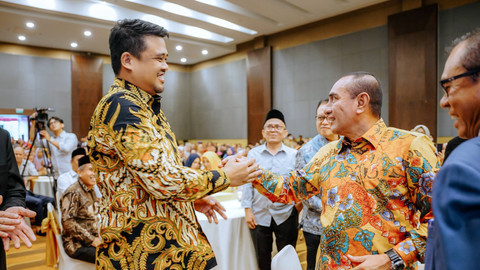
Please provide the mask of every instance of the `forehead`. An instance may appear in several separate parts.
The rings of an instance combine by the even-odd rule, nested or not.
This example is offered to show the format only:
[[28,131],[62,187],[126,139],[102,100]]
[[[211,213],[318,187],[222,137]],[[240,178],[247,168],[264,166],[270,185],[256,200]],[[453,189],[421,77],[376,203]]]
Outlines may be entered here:
[[325,104],[321,104],[317,109],[317,115],[321,115],[325,114],[325,110],[327,106],[328,103],[323,103]]
[[15,146],[14,153],[17,154],[23,154],[24,153],[24,149],[21,147],[17,146],[16,148]]
[[450,54],[445,64],[444,70],[442,74],[441,79],[445,79],[459,74],[466,71],[466,69],[461,65],[460,61],[464,51],[464,47],[466,46],[466,43],[462,42],[455,47]]
[[144,37],[145,50],[141,53],[143,54],[156,55],[160,55],[164,54],[167,55],[168,53],[166,46],[166,43],[164,38],[156,36],[149,35]]
[[331,96],[332,95],[342,96],[348,94],[347,89],[349,83],[351,79],[352,78],[347,77],[343,77],[334,84],[331,90],[329,95]]
[[276,118],[272,118],[266,121],[264,126],[271,125],[277,125],[284,126],[284,124],[280,119]]

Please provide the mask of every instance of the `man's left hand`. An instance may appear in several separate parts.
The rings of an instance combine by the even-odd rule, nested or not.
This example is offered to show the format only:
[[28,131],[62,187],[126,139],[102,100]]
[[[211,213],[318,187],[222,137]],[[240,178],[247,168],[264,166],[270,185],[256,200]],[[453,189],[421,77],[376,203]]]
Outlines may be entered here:
[[225,214],[226,209],[220,204],[220,202],[213,198],[209,196],[196,200],[194,203],[195,210],[202,213],[206,215],[208,219],[208,222],[211,223],[213,218],[213,221],[217,224],[218,224],[218,220],[215,211],[224,219],[225,219],[226,221],[227,217]]
[[26,246],[30,248],[33,244],[31,242],[36,240],[35,234],[32,230],[26,223],[23,217],[31,218],[35,217],[36,213],[30,210],[26,209],[22,207],[10,207],[4,211],[17,214],[22,217],[20,219],[20,224],[16,225],[13,231],[9,231],[7,239],[2,237],[3,242],[5,251],[8,251],[10,247],[10,239],[13,243],[16,249],[20,248],[20,241],[24,242]]
[[352,270],[389,270],[391,266],[391,261],[387,254],[380,254],[379,255],[375,255],[355,256],[347,255],[350,260],[354,265],[358,265]]

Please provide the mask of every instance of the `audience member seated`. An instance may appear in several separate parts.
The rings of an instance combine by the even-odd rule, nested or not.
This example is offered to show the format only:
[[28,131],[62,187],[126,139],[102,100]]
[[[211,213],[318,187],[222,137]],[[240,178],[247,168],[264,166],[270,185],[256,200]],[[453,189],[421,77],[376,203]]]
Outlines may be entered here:
[[206,151],[202,156],[202,158],[201,160],[205,170],[213,170],[218,169],[218,165],[220,164],[221,160],[216,153],[210,151]]
[[230,146],[226,149],[226,153],[223,155],[223,159],[224,159],[229,156],[235,155],[235,151],[233,147],[231,146]]
[[201,160],[200,156],[196,153],[191,153],[185,162],[185,166],[189,167],[193,169],[199,170],[201,167]]
[[85,155],[78,162],[78,181],[67,188],[61,201],[62,216],[61,220],[63,228],[62,238],[65,251],[70,257],[88,262],[95,263],[96,248],[101,242],[98,232],[98,199],[95,194],[94,187],[96,183],[95,175],[92,169],[90,162],[89,157]]
[[[32,228],[37,234],[41,235],[40,230],[41,223],[43,219],[47,216],[47,204],[50,203],[54,204],[54,198],[37,194],[35,194],[31,191],[27,189],[26,196],[25,200],[27,208],[37,213],[36,214],[34,221],[32,224]],[[22,176],[26,179],[25,177],[30,176],[37,176],[38,172],[36,171],[34,165],[30,162],[24,159],[25,155],[23,147],[18,146],[14,148],[14,152],[17,164],[21,175],[25,166],[25,171]],[[26,180],[25,182],[25,186],[28,186]]]
[[33,162],[35,166],[35,168],[39,175],[45,175],[47,174],[46,169],[44,163],[45,163],[43,150],[40,148],[38,148],[34,147],[35,150],[32,150],[31,156],[32,154],[33,156]]

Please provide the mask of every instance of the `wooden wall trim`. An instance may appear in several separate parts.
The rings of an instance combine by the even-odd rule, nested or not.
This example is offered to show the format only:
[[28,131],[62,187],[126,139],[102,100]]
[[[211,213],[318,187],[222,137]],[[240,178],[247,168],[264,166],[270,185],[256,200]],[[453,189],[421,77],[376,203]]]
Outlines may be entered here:
[[71,81],[72,85],[71,90],[72,117],[71,121],[72,125],[72,132],[76,134],[79,139],[86,136],[88,132],[91,117],[96,107],[102,96],[102,91],[103,63],[102,58],[94,55],[82,54],[72,54],[71,61]]
[[254,144],[262,139],[261,130],[262,130],[266,113],[272,108],[272,51],[271,47],[266,47],[261,49],[253,50],[247,54],[246,69],[247,67],[247,138],[249,144]]
[[436,139],[437,129],[437,34],[438,7],[436,4],[389,16],[388,25],[389,85],[389,125],[395,127],[409,130],[419,124],[423,124],[428,127],[432,136]]

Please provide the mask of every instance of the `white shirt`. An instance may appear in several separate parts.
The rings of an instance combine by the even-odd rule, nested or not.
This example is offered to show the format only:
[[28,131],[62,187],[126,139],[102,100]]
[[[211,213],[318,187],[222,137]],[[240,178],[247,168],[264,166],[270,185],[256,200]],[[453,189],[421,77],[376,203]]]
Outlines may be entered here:
[[[73,150],[77,148],[78,141],[76,135],[72,133],[68,133],[63,131],[59,136],[52,135],[51,140],[58,142],[59,148],[51,144],[49,146],[51,153],[51,159],[54,170],[56,177],[70,171],[72,169],[70,164],[71,158],[71,154]],[[46,148],[47,146],[47,141],[43,138],[43,143]]]

